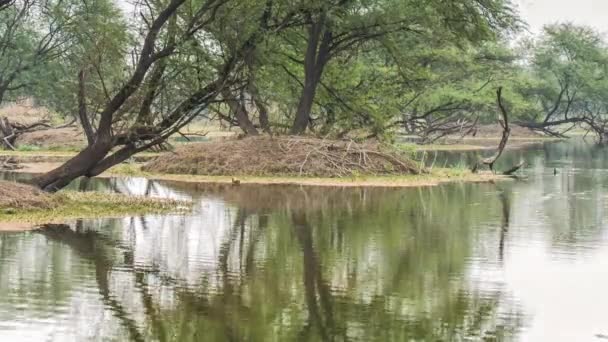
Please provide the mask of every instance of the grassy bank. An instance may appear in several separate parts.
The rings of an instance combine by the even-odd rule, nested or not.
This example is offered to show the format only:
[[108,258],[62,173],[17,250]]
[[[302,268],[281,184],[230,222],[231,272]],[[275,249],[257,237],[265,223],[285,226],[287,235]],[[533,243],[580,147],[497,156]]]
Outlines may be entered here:
[[85,218],[118,217],[142,214],[179,212],[189,210],[191,204],[188,202],[172,200],[130,196],[106,193],[65,191],[54,194],[43,193],[34,188],[19,184],[7,182],[0,182],[0,186],[4,191],[4,196],[0,204],[0,222],[15,222],[36,224],[45,223],[59,223],[70,219]]
[[[428,173],[415,175],[379,176],[351,176],[339,178],[321,177],[275,176],[213,176],[155,173],[142,171],[142,164],[125,164],[118,165],[99,176],[100,178],[119,177],[143,177],[151,180],[188,182],[193,183],[202,183],[231,184],[235,179],[239,184],[278,185],[335,186],[357,187],[364,186],[389,187],[403,187],[432,186],[452,182],[489,182],[508,178],[490,173],[482,173],[472,174],[469,169],[459,168],[432,168]],[[34,173],[41,173],[49,171],[61,164],[59,163],[25,163],[23,168],[13,172]]]
[[487,172],[473,173],[469,169],[457,168],[434,168],[427,173],[415,175],[381,176],[354,176],[338,178],[318,177],[274,176],[209,176],[199,175],[165,174],[145,172],[141,170],[141,165],[133,164],[121,164],[104,173],[101,177],[142,177],[154,180],[175,181],[189,183],[232,184],[236,183],[241,184],[274,185],[334,186],[345,187],[407,187],[430,186],[453,182],[492,182],[500,180],[508,180],[508,177]]
[[[416,151],[412,146],[392,146],[373,141],[360,142],[339,140],[334,141],[309,137],[269,137],[261,136],[230,140],[187,144],[177,148],[170,153],[163,153],[144,165],[137,163],[126,163],[116,166],[101,175],[102,177],[119,176],[135,176],[144,177],[154,180],[163,180],[200,183],[270,184],[355,187],[367,186],[386,187],[399,187],[430,186],[448,182],[487,182],[503,178],[489,173],[471,173],[467,168],[439,168],[425,169],[420,162],[415,161],[412,157]],[[42,173],[47,172],[59,166],[60,162],[22,162],[17,172],[32,173]],[[491,142],[492,147],[498,143]]]

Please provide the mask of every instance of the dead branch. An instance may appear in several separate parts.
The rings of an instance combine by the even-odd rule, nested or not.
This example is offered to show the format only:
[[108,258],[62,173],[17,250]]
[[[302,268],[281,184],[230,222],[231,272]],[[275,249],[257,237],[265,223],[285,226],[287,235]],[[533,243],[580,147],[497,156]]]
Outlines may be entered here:
[[516,172],[521,168],[525,166],[526,162],[522,160],[520,163],[507,170],[503,172],[503,175],[510,176],[514,174]]
[[68,124],[55,127],[50,124],[48,120],[44,119],[33,123],[27,124],[9,121],[7,117],[0,117],[0,146],[8,149],[15,150],[15,143],[19,136],[29,132],[63,128],[73,125],[74,121]]
[[502,120],[498,119],[499,123],[503,129],[502,137],[500,142],[496,153],[491,157],[483,159],[482,163],[490,168],[490,170],[494,171],[493,168],[495,163],[502,154],[508,142],[511,133],[511,129],[509,125],[508,114],[503,104],[502,99],[502,87],[499,87],[497,91],[497,102],[502,116]]
[[[496,152],[493,156],[483,159],[475,163],[471,168],[471,172],[476,173],[479,169],[480,165],[487,165],[493,173],[494,171],[494,165],[503,153],[507,145],[511,133],[511,129],[509,123],[508,113],[502,101],[502,87],[497,88],[497,102],[501,115],[498,121],[503,130],[502,136]],[[520,163],[503,172],[502,175],[512,175],[525,165],[525,161],[522,160]]]

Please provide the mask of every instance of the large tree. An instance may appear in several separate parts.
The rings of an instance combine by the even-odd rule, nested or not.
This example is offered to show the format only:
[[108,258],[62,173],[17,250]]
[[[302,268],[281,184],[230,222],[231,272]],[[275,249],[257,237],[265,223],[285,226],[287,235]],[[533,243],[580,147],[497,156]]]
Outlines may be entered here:
[[334,1],[308,1],[300,10],[303,24],[301,28],[285,33],[283,37],[291,52],[288,53],[290,59],[302,65],[303,71],[302,87],[293,123],[290,130],[291,134],[301,134],[305,132],[309,124],[316,93],[327,66],[331,61],[342,56],[350,56],[365,48],[381,48],[380,42],[388,36],[398,39],[406,39],[412,35],[420,35],[430,37],[443,29],[454,40],[480,41],[493,38],[503,30],[514,28],[518,22],[510,1],[498,0],[471,1],[467,0],[452,1],[448,3],[441,1],[407,1],[385,0],[372,1],[354,0],[336,0]]
[[[34,183],[44,189],[51,191],[60,189],[76,178],[83,176],[95,176],[139,152],[160,144],[207,110],[220,93],[235,82],[233,78],[245,64],[244,62],[255,46],[267,33],[280,29],[283,25],[260,25],[260,18],[264,17],[268,7],[265,2],[214,0],[200,1],[190,0],[172,0],[166,4],[150,3],[139,10],[138,32],[144,32],[141,40],[143,43],[127,54],[137,56],[129,75],[113,92],[97,115],[98,119],[88,146],[60,167],[34,179]],[[244,17],[242,13],[248,13],[250,17]],[[163,99],[171,97],[167,104]],[[162,96],[168,93],[172,96]]]
[[67,49],[70,42],[63,34],[65,28],[71,24],[74,16],[75,1],[47,0],[38,1],[34,0],[15,0],[5,7],[0,13],[0,104],[8,92],[19,90],[39,81],[34,77],[37,71],[42,70],[49,62],[58,58]]
[[561,135],[566,131],[576,126],[588,128],[598,135],[603,141],[608,123],[605,113],[608,109],[608,71],[606,67],[608,60],[608,50],[602,35],[591,28],[569,24],[558,24],[545,27],[543,34],[528,45],[530,74],[537,80],[521,90],[523,95],[538,102],[537,110],[519,120],[518,124],[553,135]]
[[[67,44],[44,71],[56,76],[65,95],[58,101],[52,101],[52,87],[38,87],[39,96],[47,99],[47,103],[65,114],[77,117],[88,137],[88,146],[60,167],[34,179],[35,184],[49,191],[60,189],[79,176],[95,176],[139,152],[160,144],[196,118],[218,112],[222,118],[233,121],[249,134],[257,134],[260,128],[269,132],[271,116],[280,117],[283,109],[284,130],[294,134],[304,133],[311,124],[322,133],[338,130],[338,135],[353,129],[372,127],[371,134],[377,136],[400,110],[382,114],[383,106],[400,97],[395,84],[409,92],[415,83],[404,70],[399,56],[410,50],[422,47],[424,41],[435,37],[457,50],[470,44],[494,40],[504,32],[517,26],[517,19],[508,0],[459,0],[447,4],[443,1],[351,0],[314,1],[282,0],[167,0],[138,2],[128,13],[121,14],[110,1],[75,1],[70,3],[73,9],[52,17],[65,24],[55,32]],[[385,76],[400,82],[383,84],[375,82]],[[352,65],[358,71],[349,75],[343,71]],[[476,79],[465,87],[470,89],[480,81]],[[437,70],[446,80],[450,74]],[[258,114],[257,122],[251,114],[252,109]],[[376,81],[367,83],[368,76],[373,76]],[[394,90],[385,93],[375,88]],[[424,69],[423,62],[414,69]]]

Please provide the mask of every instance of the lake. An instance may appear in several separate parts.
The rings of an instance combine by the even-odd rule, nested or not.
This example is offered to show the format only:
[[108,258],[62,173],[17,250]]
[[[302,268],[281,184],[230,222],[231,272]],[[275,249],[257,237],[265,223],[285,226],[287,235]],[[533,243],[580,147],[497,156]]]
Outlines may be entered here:
[[[0,341],[464,341],[600,341],[608,338],[608,261],[608,149],[577,141],[546,144],[507,153],[498,167],[504,169],[523,158],[529,163],[519,180],[484,184],[450,184],[434,187],[396,189],[380,188],[324,188],[289,186],[202,185],[151,181],[139,178],[99,180],[73,185],[83,190],[92,189],[142,195],[191,199],[195,203],[193,214],[82,220],[63,225],[50,225],[31,232],[0,232]],[[440,156],[454,165],[462,156]]]

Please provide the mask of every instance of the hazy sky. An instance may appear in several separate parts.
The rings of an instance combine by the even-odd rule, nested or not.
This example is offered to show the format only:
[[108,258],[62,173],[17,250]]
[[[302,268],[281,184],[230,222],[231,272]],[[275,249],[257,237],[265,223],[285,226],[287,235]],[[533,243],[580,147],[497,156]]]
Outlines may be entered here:
[[579,24],[583,24],[591,26],[599,30],[604,33],[608,33],[608,0],[518,0],[520,10],[522,15],[530,25],[530,30],[537,33],[543,25],[553,23],[559,21],[570,21]]

